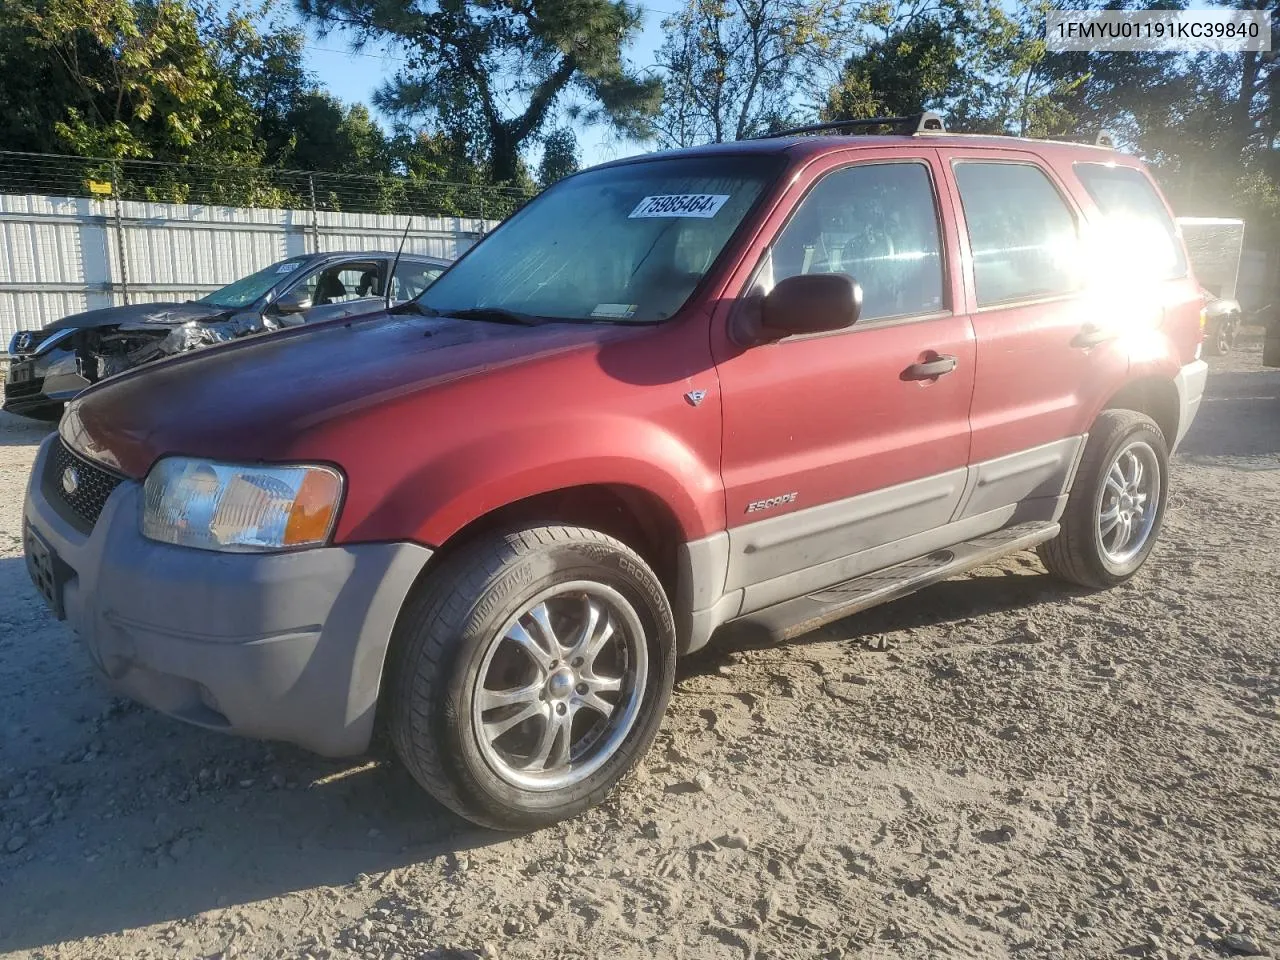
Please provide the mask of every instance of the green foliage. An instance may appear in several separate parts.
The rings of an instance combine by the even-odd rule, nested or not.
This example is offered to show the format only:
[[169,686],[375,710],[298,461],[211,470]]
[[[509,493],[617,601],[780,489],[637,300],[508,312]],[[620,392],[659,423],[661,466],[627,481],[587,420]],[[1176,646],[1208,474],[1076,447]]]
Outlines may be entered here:
[[791,124],[801,112],[798,101],[820,93],[819,78],[851,28],[852,18],[846,0],[687,0],[681,12],[662,21],[667,37],[656,58],[664,78],[664,99],[654,128],[660,143],[666,147],[742,139]]
[[69,152],[102,157],[145,157],[184,158],[195,153],[222,162],[257,162],[253,112],[228,75],[204,47],[196,11],[181,0],[13,0],[6,17],[16,21],[32,54],[49,59],[67,97],[53,126],[56,142]]
[[543,139],[543,154],[539,168],[538,183],[544,189],[559,180],[576,172],[579,168],[579,163],[577,139],[572,130],[565,128],[554,130]]
[[371,118],[367,107],[360,104],[346,107],[329,93],[310,91],[302,95],[283,120],[282,127],[290,133],[288,140],[277,147],[276,159],[280,165],[288,168],[364,174],[389,170],[390,148],[386,135]]
[[923,19],[908,24],[869,44],[863,53],[848,58],[839,81],[830,92],[822,115],[824,120],[833,120],[902,115],[925,109],[940,109],[963,92],[967,72],[961,62],[961,49],[956,37],[939,19]]
[[541,0],[535,5],[515,0],[300,0],[298,8],[325,27],[340,25],[354,31],[361,42],[391,43],[408,52],[408,64],[379,94],[375,103],[395,115],[425,122],[468,146],[475,159],[484,159],[495,181],[517,182],[521,175],[521,150],[536,139],[556,109],[577,106],[581,115],[606,120],[625,133],[642,132],[657,104],[658,84],[635,75],[623,62],[620,50],[641,28],[641,12],[623,0]]

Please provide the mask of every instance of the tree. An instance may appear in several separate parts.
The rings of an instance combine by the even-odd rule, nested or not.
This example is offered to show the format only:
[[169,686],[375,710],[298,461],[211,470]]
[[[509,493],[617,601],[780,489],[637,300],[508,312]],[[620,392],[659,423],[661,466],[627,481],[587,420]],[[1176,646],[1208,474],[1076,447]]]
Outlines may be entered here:
[[885,34],[846,61],[839,83],[831,90],[823,114],[828,119],[910,114],[927,108],[945,113],[951,127],[969,132],[1010,133],[1023,136],[1051,136],[1066,132],[1073,124],[1073,115],[1061,102],[1084,81],[1072,71],[1049,70],[1043,33],[1049,3],[1044,0],[1025,2],[1011,10],[987,0],[945,0],[921,13],[910,7],[885,16]]
[[357,43],[391,43],[407,52],[407,65],[376,95],[376,104],[408,120],[422,120],[482,151],[495,181],[514,181],[519,177],[521,149],[534,142],[558,107],[569,105],[570,96],[585,97],[589,119],[603,119],[627,134],[643,134],[658,104],[661,89],[655,81],[640,78],[625,66],[620,51],[641,27],[641,12],[623,0],[540,0],[534,5],[521,0],[298,0],[299,9],[326,28],[340,26],[354,31]]
[[962,63],[960,41],[939,19],[929,18],[910,23],[869,44],[863,52],[847,58],[839,82],[830,90],[822,115],[824,120],[836,120],[905,115],[925,109],[942,109],[965,90],[970,77]]
[[305,93],[283,120],[283,128],[290,135],[276,155],[281,166],[297,169],[365,174],[390,172],[390,151],[386,136],[370,116],[368,108],[361,104],[346,107],[331,94],[315,90]]
[[572,130],[560,127],[543,138],[543,153],[539,169],[538,179],[540,186],[544,189],[559,180],[576,172],[579,168],[578,146],[576,138]]
[[314,105],[308,102],[318,91],[318,80],[304,65],[303,52],[305,36],[300,29],[272,27],[267,21],[274,0],[264,0],[261,6],[249,10],[235,5],[225,14],[211,1],[198,12],[206,49],[224,72],[232,78],[236,90],[247,102],[256,119],[256,135],[262,146],[264,163],[290,166],[289,154],[297,131],[295,125],[300,118],[305,119]]
[[667,37],[656,58],[665,83],[662,111],[654,127],[663,146],[686,146],[699,143],[742,139],[790,124],[799,112],[798,99],[820,92],[827,67],[849,29],[850,14],[845,0],[688,0],[680,13],[663,21]]
[[[55,131],[55,124],[66,119],[66,105],[80,101],[82,92],[73,79],[37,42],[37,35],[26,15],[26,8],[0,2],[0,142],[6,149],[44,153],[58,153],[66,149]],[[87,49],[76,52],[77,59],[88,58],[92,52]]]
[[216,162],[254,162],[257,158],[252,111],[227,74],[205,48],[194,9],[177,0],[15,0],[11,14],[25,29],[29,46],[51,59],[63,80],[62,88],[67,97],[53,130],[66,149],[86,156],[184,158],[195,152]]

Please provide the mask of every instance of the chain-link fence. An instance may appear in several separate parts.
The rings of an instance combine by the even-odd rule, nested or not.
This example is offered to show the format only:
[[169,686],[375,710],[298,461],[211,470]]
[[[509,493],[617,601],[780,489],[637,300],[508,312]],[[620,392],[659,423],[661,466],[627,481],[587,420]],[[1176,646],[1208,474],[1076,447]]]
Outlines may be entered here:
[[30,194],[169,203],[337,212],[465,217],[500,221],[529,200],[531,193],[521,188],[423,179],[408,175],[339,173],[254,167],[226,167],[129,159],[118,160],[7,151],[0,151],[0,194]]

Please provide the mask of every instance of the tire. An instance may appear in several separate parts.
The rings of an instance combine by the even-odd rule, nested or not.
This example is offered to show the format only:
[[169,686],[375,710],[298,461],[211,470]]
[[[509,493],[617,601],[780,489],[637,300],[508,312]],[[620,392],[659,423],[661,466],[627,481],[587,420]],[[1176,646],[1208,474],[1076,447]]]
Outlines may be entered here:
[[[1039,556],[1051,574],[1075,584],[1091,588],[1108,588],[1129,580],[1141,568],[1154,546],[1162,524],[1168,495],[1168,451],[1165,437],[1155,422],[1143,413],[1127,410],[1105,410],[1094,423],[1061,522],[1060,535],[1037,548]],[[1104,508],[1115,502],[1115,486],[1107,486],[1114,467],[1118,465],[1124,477],[1129,464],[1128,453],[1142,461],[1144,480],[1152,470],[1159,488],[1147,492],[1144,511],[1127,529],[1142,539],[1129,541],[1129,549],[1107,549],[1120,543],[1121,528],[1114,524],[1108,533],[1102,534]],[[1134,511],[1132,496],[1128,511],[1116,506],[1117,514]]]
[[1221,317],[1211,324],[1204,342],[1204,349],[1207,354],[1217,356],[1228,355],[1233,348],[1238,330],[1239,318],[1237,314],[1228,314]]
[[413,777],[436,799],[473,823],[501,830],[532,829],[571,817],[602,801],[652,744],[671,694],[675,670],[675,632],[669,603],[657,577],[634,551],[612,537],[583,527],[543,526],[490,535],[468,546],[430,573],[403,610],[393,637],[390,663],[388,719],[393,747]]

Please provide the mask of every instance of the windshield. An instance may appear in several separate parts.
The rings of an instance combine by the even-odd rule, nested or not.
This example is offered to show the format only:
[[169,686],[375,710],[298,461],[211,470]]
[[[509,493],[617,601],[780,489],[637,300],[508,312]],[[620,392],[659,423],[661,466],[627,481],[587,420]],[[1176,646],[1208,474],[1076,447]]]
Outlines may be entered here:
[[283,281],[303,264],[306,257],[297,257],[279,262],[233,282],[203,297],[198,302],[231,309],[244,308],[255,302],[276,284]]
[[521,210],[430,287],[417,303],[440,313],[500,309],[551,319],[649,323],[667,318],[681,308],[700,280],[708,273],[727,242],[782,164],[777,156],[726,156],[652,161],[586,172],[556,185]]

